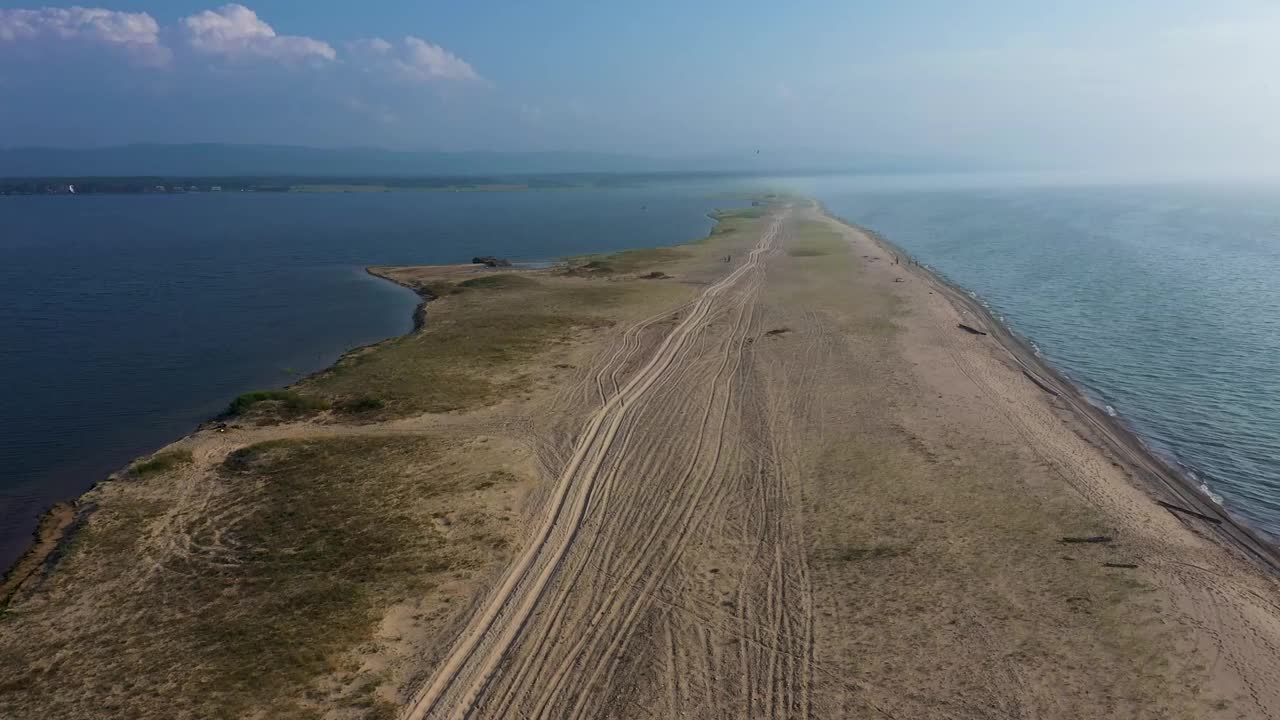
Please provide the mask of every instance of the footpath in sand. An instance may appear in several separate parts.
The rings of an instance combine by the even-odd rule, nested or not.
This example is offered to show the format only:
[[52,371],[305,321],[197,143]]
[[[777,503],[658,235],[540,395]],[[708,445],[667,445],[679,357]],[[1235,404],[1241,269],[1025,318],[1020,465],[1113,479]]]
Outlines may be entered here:
[[0,717],[211,717],[384,718],[1258,718],[1280,716],[1280,593],[1268,555],[1220,524],[1156,504],[1189,500],[1149,481],[1143,459],[1078,410],[1069,388],[1015,350],[979,310],[866,233],[831,219],[808,202],[778,200],[722,217],[709,239],[685,246],[582,259],[563,269],[516,273],[460,268],[377,269],[379,273],[436,298],[422,332],[354,355],[286,395],[258,401],[226,433],[206,428],[83,498],[69,539],[15,595],[0,628]]

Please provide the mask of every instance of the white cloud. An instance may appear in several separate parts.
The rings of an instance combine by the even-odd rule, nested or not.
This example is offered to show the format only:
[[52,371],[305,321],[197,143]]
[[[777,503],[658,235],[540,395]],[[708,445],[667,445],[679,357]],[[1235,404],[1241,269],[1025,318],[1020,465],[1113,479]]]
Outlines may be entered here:
[[160,43],[158,22],[149,14],[120,12],[97,8],[0,9],[0,44],[18,44],[41,49],[57,43],[68,44],[77,43],[122,51],[137,63],[147,65],[162,65],[168,62],[171,52]]
[[365,61],[366,69],[386,72],[404,80],[421,83],[445,81],[484,83],[483,79],[469,63],[442,47],[413,36],[407,36],[398,45],[381,38],[370,38],[359,40],[351,44],[351,51]]
[[268,59],[288,63],[334,61],[337,56],[333,47],[326,43],[309,37],[280,35],[253,11],[241,4],[229,4],[215,10],[208,10],[182,19],[181,24],[185,30],[187,42],[192,49],[200,53],[223,57],[231,60],[252,59]]

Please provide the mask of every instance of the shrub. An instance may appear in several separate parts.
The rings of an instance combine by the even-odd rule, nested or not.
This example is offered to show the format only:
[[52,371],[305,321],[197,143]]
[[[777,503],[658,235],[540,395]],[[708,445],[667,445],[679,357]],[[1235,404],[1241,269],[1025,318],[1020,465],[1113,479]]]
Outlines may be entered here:
[[129,469],[130,474],[140,477],[164,473],[180,466],[191,464],[194,460],[191,451],[183,449],[177,449],[159,452],[146,459],[134,463]]
[[232,401],[228,409],[227,413],[234,416],[244,414],[262,403],[272,403],[282,410],[294,414],[299,414],[323,410],[327,408],[328,404],[324,399],[310,396],[306,396],[292,390],[260,390],[242,394]]
[[385,407],[385,402],[381,399],[377,397],[368,395],[359,396],[341,399],[334,404],[334,409],[339,412],[347,414],[359,414],[373,412],[380,410]]

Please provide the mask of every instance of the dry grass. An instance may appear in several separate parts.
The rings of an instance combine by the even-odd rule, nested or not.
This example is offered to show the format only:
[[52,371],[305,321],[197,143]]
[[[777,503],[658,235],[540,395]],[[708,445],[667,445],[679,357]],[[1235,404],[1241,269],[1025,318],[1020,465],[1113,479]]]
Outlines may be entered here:
[[593,255],[577,257],[570,260],[567,272],[578,275],[605,275],[637,273],[690,257],[690,253],[686,250],[678,247],[659,247],[627,250],[607,255]]
[[797,237],[787,246],[787,253],[793,257],[813,257],[850,254],[850,247],[840,234],[824,223],[806,222],[797,223]]
[[484,274],[459,280],[446,274],[450,271],[384,270],[384,274],[439,299],[428,307],[428,322],[420,333],[392,340],[344,358],[329,370],[294,387],[298,393],[323,399],[342,411],[343,398],[374,397],[383,405],[368,416],[382,418],[471,409],[525,393],[535,380],[520,370],[533,358],[552,353],[592,330],[610,326],[629,309],[668,304],[690,291],[672,286],[656,286],[635,276],[662,266],[674,273],[687,264],[705,264],[705,256],[739,249],[758,234],[759,215],[745,216],[724,213],[712,236],[683,246],[635,250],[575,259],[567,272]]
[[[344,653],[370,638],[388,602],[429,593],[441,579],[503,555],[506,540],[479,527],[446,543],[430,516],[456,509],[461,499],[513,478],[470,472],[444,462],[435,443],[421,438],[356,437],[258,443],[232,453],[202,482],[218,486],[214,501],[180,530],[168,529],[170,544],[158,551],[151,533],[163,524],[168,504],[158,499],[105,502],[63,561],[60,592],[23,604],[1,630],[0,717],[40,716],[162,718],[314,717],[315,681],[342,672]],[[374,711],[380,706],[372,687],[345,697],[323,699]],[[89,601],[112,612],[98,613],[93,623],[77,622]]]
[[128,474],[139,477],[146,477],[151,475],[167,473],[179,467],[190,465],[193,461],[193,456],[190,450],[184,449],[172,449],[159,452],[132,464],[128,470]]
[[[329,436],[253,443],[248,437],[297,432],[312,418],[363,423],[450,410],[470,410],[546,387],[568,355],[578,364],[600,328],[677,305],[695,291],[688,283],[656,283],[629,276],[659,265],[672,272],[713,278],[723,271],[705,260],[754,242],[759,217],[725,216],[714,237],[682,247],[601,256],[598,261],[623,270],[606,277],[564,277],[555,272],[443,275],[431,269],[386,272],[439,298],[423,331],[350,354],[333,368],[285,390],[246,394],[232,408],[249,422],[236,431],[195,437],[189,449],[164,451],[133,465],[128,482],[105,483],[86,497],[89,518],[61,551],[52,572],[26,587],[0,622],[0,717],[125,718],[374,718],[394,716],[391,694],[410,680],[377,663],[361,664],[393,641],[381,634],[391,608],[411,606],[412,627],[397,626],[396,633],[427,635],[447,623],[480,576],[508,558],[519,531],[512,508],[532,474],[528,465],[513,473],[515,449],[508,441],[481,444],[479,424],[444,442],[416,436]],[[412,655],[423,646],[384,651]],[[428,415],[421,427],[439,428]]]
[[367,351],[349,355],[327,371],[298,385],[299,392],[329,398],[372,397],[383,404],[378,410],[381,416],[403,416],[429,412],[446,412],[479,406],[527,390],[527,380],[514,370],[525,360],[571,340],[576,333],[610,324],[610,320],[598,313],[621,289],[568,287],[517,276],[494,275],[471,280],[468,292],[448,296],[449,310],[433,316],[422,332],[384,343]]

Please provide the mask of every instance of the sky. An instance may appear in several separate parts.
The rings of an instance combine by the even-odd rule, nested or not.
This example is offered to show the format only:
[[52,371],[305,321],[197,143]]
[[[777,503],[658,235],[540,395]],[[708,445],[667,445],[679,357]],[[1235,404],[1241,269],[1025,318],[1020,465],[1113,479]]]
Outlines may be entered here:
[[968,160],[1011,169],[1112,167],[1267,171],[1280,159],[1280,4],[1252,0],[1000,1],[700,0],[498,2],[494,0],[245,0],[245,5],[189,0],[115,0],[99,6],[0,0],[0,146],[97,146],[128,143],[234,142],[432,150],[568,150],[680,156],[748,150],[871,153]]

